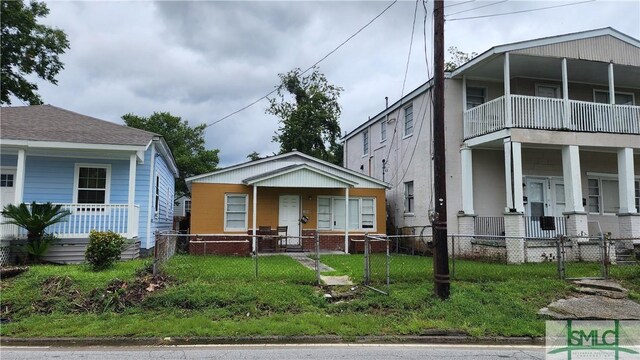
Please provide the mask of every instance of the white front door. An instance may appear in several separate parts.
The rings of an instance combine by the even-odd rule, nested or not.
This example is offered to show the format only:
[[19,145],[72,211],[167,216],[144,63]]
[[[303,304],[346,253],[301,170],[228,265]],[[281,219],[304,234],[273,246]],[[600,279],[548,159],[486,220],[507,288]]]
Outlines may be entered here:
[[565,211],[565,196],[563,180],[555,179],[550,179],[551,197],[551,207],[549,215],[559,217],[563,216],[563,212]]
[[3,209],[5,205],[14,203],[15,191],[15,181],[16,169],[0,169],[0,203]]
[[292,236],[286,240],[286,245],[292,245],[296,246],[300,245],[300,221],[299,223],[300,215],[300,197],[296,195],[281,195],[279,198],[279,226],[287,226],[287,236]]

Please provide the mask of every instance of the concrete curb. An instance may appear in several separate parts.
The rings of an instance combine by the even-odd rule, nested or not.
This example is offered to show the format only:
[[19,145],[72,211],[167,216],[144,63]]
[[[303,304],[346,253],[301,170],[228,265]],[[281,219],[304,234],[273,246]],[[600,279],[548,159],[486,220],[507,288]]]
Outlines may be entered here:
[[16,338],[4,337],[0,338],[0,344],[4,346],[34,346],[67,347],[116,346],[161,346],[184,345],[224,345],[269,344],[273,345],[298,344],[420,344],[495,345],[530,345],[535,346],[544,345],[544,337],[475,337],[463,335],[396,336],[368,336],[348,337],[332,336],[267,336],[245,337],[167,337],[163,338],[157,337],[142,338],[122,337],[87,338]]

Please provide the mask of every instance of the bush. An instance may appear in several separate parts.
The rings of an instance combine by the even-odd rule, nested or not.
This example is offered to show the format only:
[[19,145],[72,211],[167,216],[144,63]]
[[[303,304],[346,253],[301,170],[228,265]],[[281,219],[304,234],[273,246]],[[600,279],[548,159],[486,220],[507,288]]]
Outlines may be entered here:
[[85,257],[94,270],[102,270],[111,267],[120,257],[126,242],[124,238],[120,235],[111,231],[103,232],[92,230],[89,237],[89,242],[85,253]]

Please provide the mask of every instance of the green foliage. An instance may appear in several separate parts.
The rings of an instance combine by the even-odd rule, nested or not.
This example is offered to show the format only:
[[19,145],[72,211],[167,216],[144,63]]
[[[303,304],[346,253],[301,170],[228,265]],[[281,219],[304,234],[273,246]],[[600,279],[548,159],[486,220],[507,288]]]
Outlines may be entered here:
[[452,46],[447,49],[450,55],[450,59],[445,62],[445,71],[449,72],[454,70],[458,67],[464,64],[472,59],[478,55],[477,53],[473,52],[469,54],[459,50],[456,46]]
[[18,226],[27,230],[29,239],[41,238],[44,234],[44,230],[49,226],[66,220],[66,217],[72,213],[68,210],[62,209],[62,205],[54,205],[50,202],[38,204],[35,201],[30,205],[22,203],[17,206],[10,204],[5,206],[1,213],[4,217],[10,219],[4,224],[13,224]]
[[[340,126],[338,120],[341,113],[341,108],[338,101],[342,88],[329,84],[324,74],[320,73],[316,67],[311,74],[304,76],[301,69],[297,68],[285,74],[279,74],[281,82],[277,89],[277,97],[269,99],[270,105],[266,112],[280,118],[280,127],[273,138],[274,142],[280,143],[280,153],[290,152],[295,149],[301,152],[335,164],[342,164],[342,157],[338,140],[340,136]],[[293,97],[292,101],[287,99]]]
[[52,28],[38,23],[39,18],[47,17],[49,10],[44,2],[31,1],[27,6],[23,0],[1,0],[1,14],[0,18],[1,30],[0,40],[1,44],[1,65],[0,104],[11,104],[10,94],[33,105],[42,104],[42,99],[36,92],[38,88],[37,84],[26,79],[31,75],[33,75],[57,85],[56,76],[64,66],[58,57],[70,47],[66,34],[61,30]]
[[131,114],[127,114],[121,117],[127,126],[136,128],[156,133],[162,135],[170,149],[174,158],[180,174],[180,178],[176,180],[176,197],[186,195],[190,195],[184,179],[196,175],[210,172],[215,170],[219,161],[218,153],[219,149],[209,150],[205,148],[204,132],[207,126],[203,124],[193,127],[189,126],[188,120],[182,120],[179,116],[174,116],[167,112],[156,112],[148,117],[143,117]]
[[58,239],[52,234],[45,234],[45,229],[51,225],[65,221],[67,217],[72,213],[68,210],[62,209],[62,205],[54,205],[50,202],[40,204],[33,202],[29,205],[22,203],[17,206],[10,204],[6,205],[1,213],[7,220],[3,224],[13,224],[27,230],[27,243],[21,247],[26,254],[29,261],[36,262],[41,262],[44,255],[52,243]]
[[255,161],[261,159],[261,158],[260,154],[256,151],[254,151],[248,155],[247,154],[247,158],[251,161]]
[[121,253],[126,244],[126,240],[120,235],[111,231],[103,232],[92,230],[89,236],[89,242],[85,254],[86,259],[94,270],[102,270],[112,267],[115,262],[120,259]]

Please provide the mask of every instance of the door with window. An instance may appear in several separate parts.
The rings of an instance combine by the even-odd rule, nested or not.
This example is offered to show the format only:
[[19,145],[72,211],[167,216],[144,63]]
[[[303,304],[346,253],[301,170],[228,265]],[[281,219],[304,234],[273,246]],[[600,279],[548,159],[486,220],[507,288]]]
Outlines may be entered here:
[[287,226],[287,236],[291,236],[285,240],[287,246],[300,246],[300,197],[297,195],[281,195],[279,198],[279,226]]
[[556,231],[552,231],[548,230],[544,231],[541,230],[540,221],[540,216],[562,217],[562,214],[565,210],[565,196],[563,178],[527,178],[525,183],[526,187],[525,196],[527,196],[527,204],[525,209],[527,217],[528,236],[536,236],[553,237],[565,230],[557,228],[562,225],[555,218],[556,227]]
[[547,100],[548,99],[559,99],[561,96],[560,88],[558,86],[550,85],[536,85],[535,88],[536,97],[545,98],[535,102],[535,114],[537,121],[536,125],[543,125],[547,124],[548,126],[561,124],[563,117],[563,106],[559,101]]

